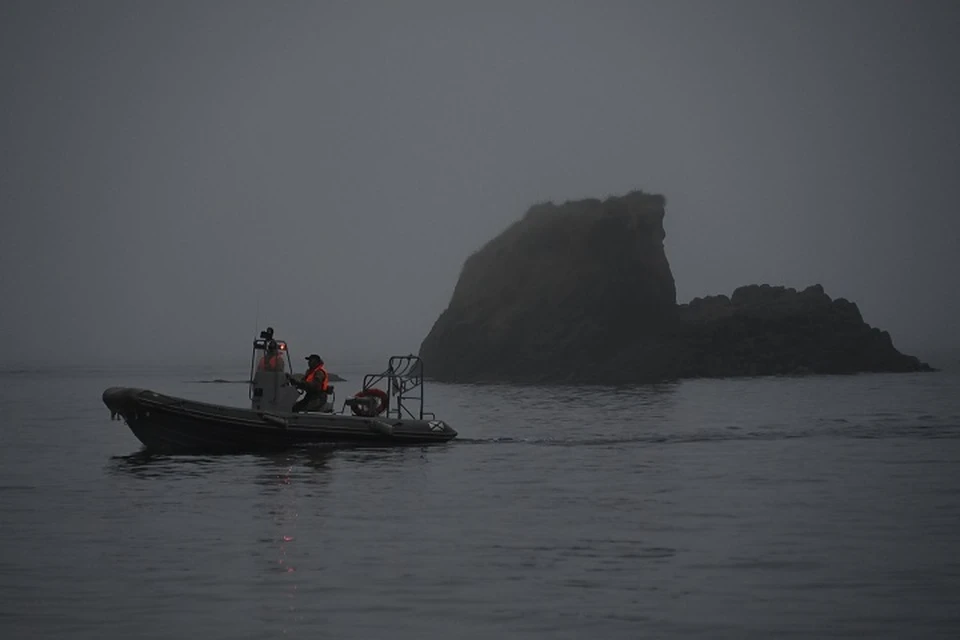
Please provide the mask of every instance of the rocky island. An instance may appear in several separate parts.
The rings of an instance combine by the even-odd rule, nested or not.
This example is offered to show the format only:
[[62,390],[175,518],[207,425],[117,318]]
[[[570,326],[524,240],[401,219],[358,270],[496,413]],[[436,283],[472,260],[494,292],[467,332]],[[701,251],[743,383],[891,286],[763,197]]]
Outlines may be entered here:
[[896,350],[888,333],[865,323],[855,303],[842,299],[831,299],[818,284],[799,291],[781,286],[751,285],[738,288],[730,295],[708,296],[677,305],[674,279],[664,249],[665,197],[635,190],[623,196],[534,205],[519,220],[467,258],[447,309],[440,315],[418,350],[432,379],[453,382],[515,382],[605,384],[647,383],[701,377],[931,371],[929,366]]

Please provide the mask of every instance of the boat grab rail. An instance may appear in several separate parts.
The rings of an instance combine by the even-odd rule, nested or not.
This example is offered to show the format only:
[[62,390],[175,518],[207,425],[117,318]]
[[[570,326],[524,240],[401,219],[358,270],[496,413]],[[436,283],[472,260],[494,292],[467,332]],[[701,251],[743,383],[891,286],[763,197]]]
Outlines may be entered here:
[[[386,382],[387,387],[386,393],[396,401],[389,404],[386,414],[388,418],[403,419],[405,415],[412,419],[422,420],[426,418],[435,419],[434,413],[424,411],[423,374],[423,364],[419,356],[411,354],[404,356],[393,356],[389,359],[387,369],[380,373],[364,375],[362,387],[363,391],[373,388],[379,383]],[[406,404],[411,400],[410,404],[416,407],[411,407]],[[413,393],[419,389],[419,393]]]

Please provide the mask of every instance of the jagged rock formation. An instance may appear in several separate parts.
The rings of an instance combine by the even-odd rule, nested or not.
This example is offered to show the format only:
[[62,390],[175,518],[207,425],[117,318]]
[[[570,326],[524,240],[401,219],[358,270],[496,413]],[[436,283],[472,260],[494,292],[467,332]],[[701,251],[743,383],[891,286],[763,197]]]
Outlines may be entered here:
[[736,289],[731,298],[716,296],[694,300],[679,308],[680,321],[669,337],[675,351],[676,365],[673,373],[677,377],[695,377],[818,373],[897,372],[928,370],[917,358],[900,353],[894,346],[888,333],[865,323],[856,304],[841,298],[832,300],[818,284],[798,292],[792,288],[764,285],[751,285]]
[[926,365],[895,350],[889,334],[865,324],[856,305],[843,299],[831,300],[818,284],[799,292],[790,288],[753,285],[739,288],[731,296],[712,296],[677,306],[674,280],[664,250],[665,198],[636,190],[625,196],[532,206],[522,218],[467,259],[449,305],[420,346],[429,377],[447,381],[575,382],[611,384],[658,381],[689,377],[930,370]]

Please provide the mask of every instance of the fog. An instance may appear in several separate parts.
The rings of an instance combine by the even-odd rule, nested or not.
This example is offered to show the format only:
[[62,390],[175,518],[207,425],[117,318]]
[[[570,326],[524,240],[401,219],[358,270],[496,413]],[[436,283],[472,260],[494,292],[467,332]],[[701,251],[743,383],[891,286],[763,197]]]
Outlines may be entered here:
[[254,332],[271,324],[300,357],[316,350],[334,372],[340,362],[414,352],[451,295],[464,259],[538,201],[609,196],[640,188],[667,196],[666,247],[681,302],[751,283],[824,286],[828,294],[856,301],[868,323],[890,331],[901,350],[958,347],[960,131],[960,10],[954,2],[677,1],[539,2],[6,2],[0,3],[0,207],[1,329],[8,342],[8,363],[246,362]]

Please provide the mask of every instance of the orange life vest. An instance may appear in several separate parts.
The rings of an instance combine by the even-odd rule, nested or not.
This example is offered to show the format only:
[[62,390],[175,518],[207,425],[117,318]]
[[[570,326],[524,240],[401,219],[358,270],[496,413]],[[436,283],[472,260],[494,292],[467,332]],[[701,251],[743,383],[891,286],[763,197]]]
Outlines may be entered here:
[[304,378],[304,382],[311,383],[319,376],[323,376],[320,379],[320,385],[321,391],[325,392],[328,390],[329,382],[329,376],[322,364],[315,367],[309,371]]
[[264,355],[261,359],[258,365],[258,370],[275,371],[282,371],[284,368],[282,355],[277,354],[271,355]]

